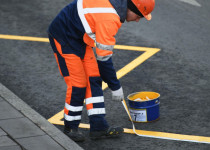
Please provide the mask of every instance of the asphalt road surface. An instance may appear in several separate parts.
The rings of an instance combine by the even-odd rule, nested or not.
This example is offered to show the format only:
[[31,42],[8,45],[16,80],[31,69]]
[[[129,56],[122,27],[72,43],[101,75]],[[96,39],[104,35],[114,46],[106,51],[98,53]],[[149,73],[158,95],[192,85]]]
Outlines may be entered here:
[[[125,96],[131,93],[141,91],[154,91],[161,94],[160,101],[160,120],[152,123],[135,123],[137,129],[141,130],[156,131],[172,133],[210,137],[210,66],[210,54],[209,50],[210,44],[209,40],[210,38],[210,0],[172,0],[168,1],[164,0],[157,0],[155,9],[152,14],[153,18],[149,22],[143,19],[138,23],[134,22],[130,23],[124,23],[116,37],[117,45],[124,45],[146,47],[160,48],[161,50],[143,63],[120,79],[122,85],[124,89]],[[21,40],[12,40],[0,38],[0,82],[7,87],[39,113],[47,119],[53,116],[62,110],[64,106],[66,86],[60,74],[50,46],[48,42],[44,42]],[[47,38],[46,30],[51,21],[62,8],[71,1],[63,0],[58,1],[54,0],[1,0],[0,9],[0,35],[14,35]],[[167,140],[141,137],[131,134],[123,134],[122,138],[118,139],[106,139],[95,141],[88,139],[83,143],[77,143],[85,149],[136,149],[175,150],[179,149],[190,150],[210,150],[210,144]],[[111,125],[120,125],[125,128],[132,128],[127,115],[121,103],[111,101],[111,97],[110,90],[106,89],[104,92],[107,115],[106,118]],[[115,49],[113,59],[117,71],[141,54],[141,52],[125,51]],[[82,123],[88,123],[88,119],[85,109],[82,118]],[[81,129],[88,137],[89,129]],[[62,130],[63,126],[55,125]]]

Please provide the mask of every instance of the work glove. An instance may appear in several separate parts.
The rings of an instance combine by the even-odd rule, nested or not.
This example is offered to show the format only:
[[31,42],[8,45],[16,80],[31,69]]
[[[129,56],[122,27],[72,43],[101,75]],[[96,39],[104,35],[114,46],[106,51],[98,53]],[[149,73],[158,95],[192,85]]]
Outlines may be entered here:
[[112,91],[112,100],[117,101],[122,101],[124,98],[123,90],[121,86],[118,90]]

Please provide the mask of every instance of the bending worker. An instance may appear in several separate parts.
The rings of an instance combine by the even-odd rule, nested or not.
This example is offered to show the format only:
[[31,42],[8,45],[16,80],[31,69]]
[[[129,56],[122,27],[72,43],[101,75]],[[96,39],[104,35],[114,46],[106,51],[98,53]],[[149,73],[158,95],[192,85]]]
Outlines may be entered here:
[[[50,25],[48,30],[50,43],[54,52],[55,57],[57,61],[61,75],[64,77],[67,87],[66,97],[64,111],[64,133],[70,137],[73,141],[84,141],[85,137],[78,129],[79,124],[81,120],[81,115],[83,108],[83,103],[85,98],[87,112],[89,117],[90,129],[90,139],[96,139],[104,137],[115,137],[121,135],[123,128],[119,127],[110,127],[105,119],[105,113],[104,98],[102,88],[102,80],[107,83],[112,92],[112,100],[121,101],[124,97],[123,90],[116,76],[116,72],[113,66],[112,58],[114,46],[116,42],[114,36],[117,34],[118,30],[125,21],[134,21],[138,22],[141,18],[151,19],[151,13],[154,8],[155,0],[74,0],[74,1],[61,10],[61,11],[55,18]],[[92,48],[96,46],[96,58]]]

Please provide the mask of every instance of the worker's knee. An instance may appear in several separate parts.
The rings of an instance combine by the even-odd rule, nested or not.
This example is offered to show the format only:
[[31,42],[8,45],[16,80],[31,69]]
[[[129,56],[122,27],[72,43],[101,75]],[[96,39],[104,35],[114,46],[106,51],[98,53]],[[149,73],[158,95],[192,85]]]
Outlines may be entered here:
[[64,77],[65,81],[67,85],[67,87],[73,87],[71,86],[76,87],[83,88],[87,86],[87,80],[85,76],[77,75],[79,76],[72,77],[70,76]]

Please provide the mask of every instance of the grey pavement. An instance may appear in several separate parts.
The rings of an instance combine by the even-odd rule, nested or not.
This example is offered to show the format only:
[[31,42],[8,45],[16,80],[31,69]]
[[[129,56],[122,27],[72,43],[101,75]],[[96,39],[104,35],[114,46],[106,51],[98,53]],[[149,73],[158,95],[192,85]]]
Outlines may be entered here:
[[19,150],[23,149],[32,150],[44,150],[48,149],[53,150],[81,150],[82,148],[69,138],[53,125],[49,123],[46,119],[39,114],[3,85],[0,82],[0,141],[0,150]]

